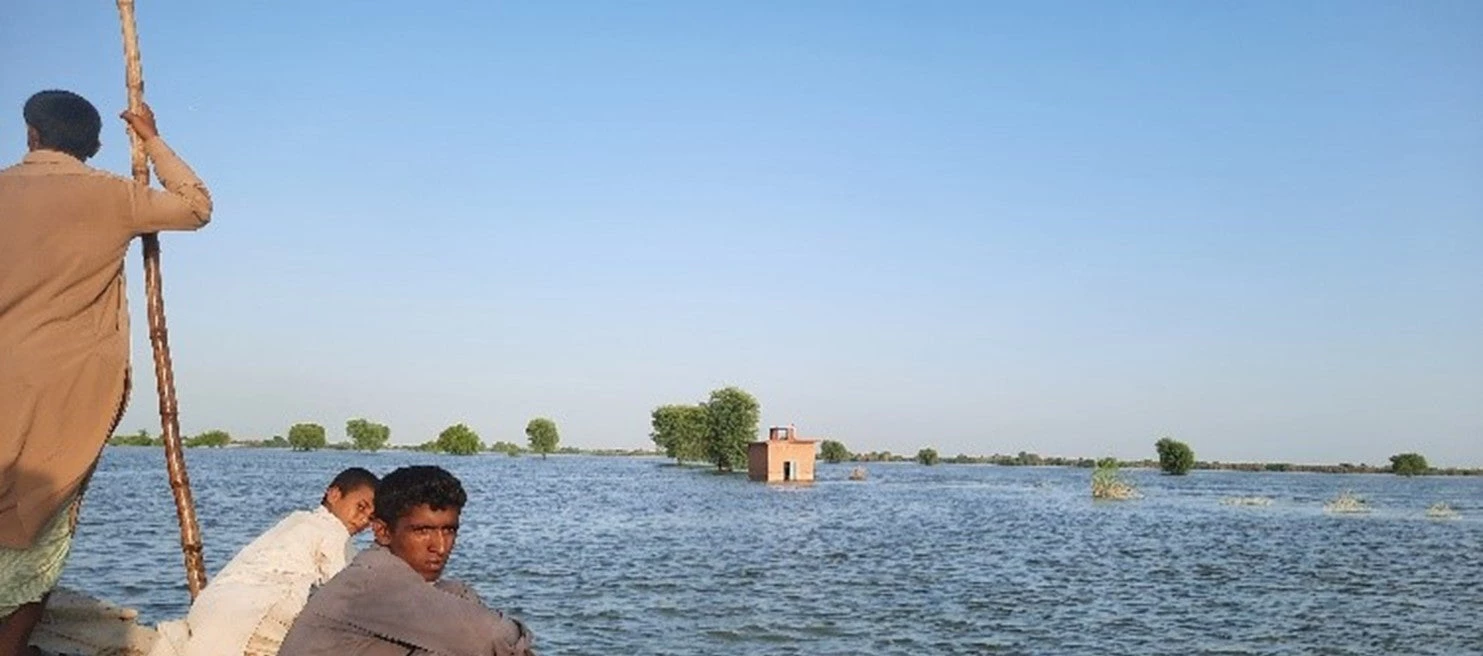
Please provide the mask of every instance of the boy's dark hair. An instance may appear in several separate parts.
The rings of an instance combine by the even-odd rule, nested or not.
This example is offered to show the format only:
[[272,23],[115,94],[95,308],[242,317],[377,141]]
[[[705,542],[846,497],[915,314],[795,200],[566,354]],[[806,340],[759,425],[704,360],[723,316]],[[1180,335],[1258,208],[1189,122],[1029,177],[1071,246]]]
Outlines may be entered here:
[[326,497],[322,501],[327,500],[328,488],[338,489],[342,494],[347,494],[363,487],[368,487],[375,491],[379,486],[379,480],[372,472],[360,467],[351,467],[340,472],[330,483],[326,491]]
[[25,123],[36,131],[40,148],[63,152],[84,161],[96,154],[100,147],[101,118],[95,107],[80,95],[64,90],[46,90],[35,94],[28,99],[24,106],[23,113]]
[[432,510],[439,511],[449,508],[462,509],[468,499],[459,479],[438,466],[409,466],[397,469],[386,475],[379,484],[374,503],[374,516],[390,526],[418,505],[428,505]]

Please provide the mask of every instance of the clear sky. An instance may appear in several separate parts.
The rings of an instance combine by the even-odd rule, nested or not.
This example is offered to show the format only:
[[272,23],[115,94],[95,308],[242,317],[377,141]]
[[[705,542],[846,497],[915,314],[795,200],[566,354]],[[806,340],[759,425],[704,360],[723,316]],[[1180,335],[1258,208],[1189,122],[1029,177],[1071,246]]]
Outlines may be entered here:
[[[238,437],[268,437],[301,420],[325,423],[334,439],[353,416],[386,422],[396,443],[422,443],[450,423],[467,422],[487,441],[520,440],[530,417],[555,418],[567,445],[643,448],[654,405],[701,400],[712,388],[735,383],[760,398],[764,424],[795,422],[804,434],[838,438],[855,450],[1150,456],[1160,435],[1187,440],[1202,459],[1381,463],[1395,451],[1420,450],[1436,464],[1483,466],[1483,2],[1421,2],[260,2],[138,1],[147,93],[166,137],[205,179],[216,197],[215,221],[203,233],[165,237],[165,280],[184,431],[225,428]],[[120,38],[112,2],[8,0],[0,8],[0,156],[13,162],[25,151],[20,104],[42,87],[77,90],[113,117],[125,104]],[[122,429],[158,428],[137,256],[130,254],[137,389]],[[99,166],[127,173],[127,146],[121,123],[109,117]]]

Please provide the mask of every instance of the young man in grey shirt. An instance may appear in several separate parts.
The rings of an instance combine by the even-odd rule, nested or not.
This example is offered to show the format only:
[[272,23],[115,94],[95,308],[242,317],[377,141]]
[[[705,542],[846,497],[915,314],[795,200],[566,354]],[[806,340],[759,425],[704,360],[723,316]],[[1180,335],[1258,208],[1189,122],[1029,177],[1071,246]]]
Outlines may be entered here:
[[283,656],[405,656],[410,655],[485,656],[534,656],[531,634],[521,622],[485,606],[468,586],[440,577],[454,546],[466,495],[458,478],[436,466],[411,466],[395,470],[382,479],[377,491],[372,525],[376,542],[312,595],[285,638],[279,653]]

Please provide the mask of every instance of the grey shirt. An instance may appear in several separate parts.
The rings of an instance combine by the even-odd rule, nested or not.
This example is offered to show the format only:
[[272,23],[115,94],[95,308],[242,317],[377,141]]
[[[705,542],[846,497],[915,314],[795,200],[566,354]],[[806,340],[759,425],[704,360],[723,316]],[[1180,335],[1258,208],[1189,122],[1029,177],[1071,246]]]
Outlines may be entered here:
[[348,566],[312,595],[285,638],[279,656],[535,656],[531,648],[533,637],[520,622],[484,606],[472,589],[453,580],[441,580],[431,585],[400,558],[378,545],[360,553]]

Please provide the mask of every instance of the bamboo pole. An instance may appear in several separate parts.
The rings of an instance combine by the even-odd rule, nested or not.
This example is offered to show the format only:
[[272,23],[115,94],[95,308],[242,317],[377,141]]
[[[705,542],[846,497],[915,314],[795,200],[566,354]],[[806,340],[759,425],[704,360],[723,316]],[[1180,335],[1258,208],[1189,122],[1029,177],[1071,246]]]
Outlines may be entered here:
[[[202,541],[196,516],[180,437],[177,405],[163,299],[158,234],[145,234],[142,239],[149,332],[153,352],[164,448],[169,481],[178,516],[189,593],[194,600],[206,583]],[[134,13],[134,0],[116,0],[122,25],[129,110],[140,111],[143,101],[143,80]],[[132,173],[136,183],[149,185],[149,172],[142,140],[130,129]]]

